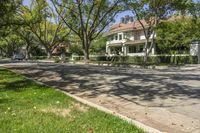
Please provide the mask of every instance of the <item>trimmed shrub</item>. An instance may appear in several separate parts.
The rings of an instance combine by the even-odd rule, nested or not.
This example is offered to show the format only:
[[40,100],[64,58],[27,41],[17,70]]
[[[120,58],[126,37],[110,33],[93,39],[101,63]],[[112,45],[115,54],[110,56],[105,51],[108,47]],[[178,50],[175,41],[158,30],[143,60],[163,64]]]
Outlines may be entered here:
[[[192,64],[197,64],[198,60],[198,58],[197,56],[183,55],[154,55],[156,56],[152,56],[148,57],[147,65],[175,65]],[[113,64],[129,64],[142,65],[143,63],[143,56],[97,56],[93,57],[90,57],[90,60],[96,62],[109,62]],[[75,61],[79,61],[84,59],[83,56],[76,56],[78,57],[73,57]]]
[[47,56],[34,56],[29,59],[35,60],[38,60],[47,59]]

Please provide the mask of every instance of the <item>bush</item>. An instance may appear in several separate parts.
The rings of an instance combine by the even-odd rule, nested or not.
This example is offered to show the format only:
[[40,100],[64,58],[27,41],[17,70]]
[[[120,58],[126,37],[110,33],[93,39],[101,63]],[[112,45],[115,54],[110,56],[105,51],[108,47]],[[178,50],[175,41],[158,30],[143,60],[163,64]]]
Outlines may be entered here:
[[29,59],[35,60],[38,60],[47,59],[47,56],[34,56]]
[[155,60],[151,62],[155,64],[165,64],[176,65],[191,64],[197,64],[198,60],[198,57],[197,56],[183,55],[175,55],[177,56],[171,55],[160,55],[156,56],[152,56],[148,58],[153,59]]
[[[147,65],[175,65],[192,64],[197,64],[198,60],[198,58],[197,56],[183,55],[175,55],[177,56],[171,55],[155,55],[157,56],[152,56],[148,57],[148,60]],[[141,56],[96,56],[94,57],[90,57],[90,60],[96,62],[109,62],[115,64],[129,64],[142,65],[143,63],[143,57]],[[84,59],[83,56],[75,56],[77,57],[73,57],[75,61],[79,61]]]

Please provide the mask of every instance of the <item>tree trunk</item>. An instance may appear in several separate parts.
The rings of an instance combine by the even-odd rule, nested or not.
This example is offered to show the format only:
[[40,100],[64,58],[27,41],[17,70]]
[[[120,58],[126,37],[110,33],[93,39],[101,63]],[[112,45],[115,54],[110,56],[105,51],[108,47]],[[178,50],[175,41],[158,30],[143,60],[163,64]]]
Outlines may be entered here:
[[152,48],[154,47],[155,43],[155,31],[153,31],[152,36],[153,34],[152,39],[150,46],[149,45],[148,47],[149,43],[150,36],[146,37],[146,39],[144,51],[144,66],[146,66],[149,54],[150,54],[151,51],[152,53]]
[[146,53],[145,51],[143,60],[144,62],[144,66],[148,65],[147,64],[147,58],[148,60],[147,51]]
[[50,59],[51,59],[52,55],[51,51],[49,51],[51,50],[47,51],[47,58]]
[[3,51],[1,47],[0,49],[0,56],[4,57],[3,56]]
[[84,62],[87,63],[89,62],[89,48],[87,47],[85,47],[83,51],[84,55]]
[[26,46],[26,52],[25,50],[26,54],[25,58],[26,60],[30,59],[30,56],[29,45]]
[[26,49],[26,54],[25,58],[26,60],[30,59],[29,51],[30,50]]
[[90,44],[90,40],[88,38],[86,33],[85,32],[84,37],[82,41],[83,49],[84,57],[84,61],[86,64],[89,63],[89,52]]
[[144,68],[146,66],[148,57],[148,50],[147,52],[148,48],[148,44],[149,40],[147,37],[145,44],[144,51],[144,56],[143,60]]
[[51,59],[52,55],[52,52],[48,46],[49,45],[44,44],[43,46],[44,46],[47,54],[47,58],[50,59]]

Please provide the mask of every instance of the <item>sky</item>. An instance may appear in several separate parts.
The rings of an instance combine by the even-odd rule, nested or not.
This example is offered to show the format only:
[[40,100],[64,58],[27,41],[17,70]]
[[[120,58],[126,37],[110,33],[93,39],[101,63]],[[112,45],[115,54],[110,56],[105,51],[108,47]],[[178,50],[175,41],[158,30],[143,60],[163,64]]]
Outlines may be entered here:
[[119,23],[121,21],[121,17],[123,17],[127,15],[132,16],[133,16],[133,13],[130,11],[124,11],[124,12],[117,14],[116,18],[115,19],[116,22],[114,23]]

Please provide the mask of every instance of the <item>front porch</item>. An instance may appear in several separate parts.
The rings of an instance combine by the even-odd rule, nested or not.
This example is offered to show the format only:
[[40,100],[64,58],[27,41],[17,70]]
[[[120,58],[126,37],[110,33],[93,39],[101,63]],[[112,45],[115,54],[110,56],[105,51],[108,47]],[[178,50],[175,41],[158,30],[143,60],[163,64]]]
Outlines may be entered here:
[[[144,56],[144,47],[145,43],[143,42],[129,41],[131,42],[120,43],[112,44],[108,44],[106,48],[106,53],[109,55],[117,55],[132,56]],[[155,54],[155,47],[153,47],[150,54],[153,55]]]

